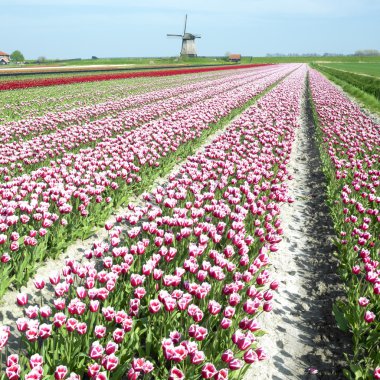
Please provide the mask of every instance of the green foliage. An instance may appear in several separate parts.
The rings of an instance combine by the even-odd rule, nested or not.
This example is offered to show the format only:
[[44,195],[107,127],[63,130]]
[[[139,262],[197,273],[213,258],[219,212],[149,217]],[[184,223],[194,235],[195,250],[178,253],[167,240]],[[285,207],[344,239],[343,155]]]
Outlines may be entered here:
[[380,63],[372,62],[370,63],[323,63],[323,66],[327,66],[328,67],[351,72],[359,74],[371,75],[380,78]]
[[335,303],[333,306],[333,314],[337,323],[338,326],[341,330],[346,332],[349,331],[349,326],[345,317],[344,312],[344,305],[343,305],[339,303]]
[[[130,57],[110,58],[57,60],[52,60],[46,59],[44,63],[48,65],[61,66],[111,65],[161,66],[170,65],[193,65],[232,64],[226,61],[226,55],[222,56],[200,57],[153,57],[149,58],[143,57]],[[356,56],[297,56],[267,57],[242,56],[241,64],[254,63],[309,63],[314,62],[325,63],[334,62],[338,63],[363,62],[375,62],[380,63],[380,56]],[[34,60],[29,60],[28,64],[39,63]]]
[[380,51],[375,49],[366,49],[362,50],[357,50],[355,53],[355,55],[360,56],[380,56]]
[[[213,57],[186,57],[148,58],[100,58],[96,60],[86,59],[55,62],[68,66],[72,65],[115,64],[151,65],[184,64],[221,64],[226,63],[225,56],[217,56]],[[295,56],[291,57],[287,56],[281,57],[264,57],[242,56],[241,64],[254,63],[291,63],[330,62],[376,62],[380,63],[380,57],[376,56],[339,56],[317,57]]]
[[329,74],[354,86],[369,94],[373,95],[375,97],[380,101],[380,79],[369,76],[362,75],[344,71],[324,66],[318,65],[313,65],[321,72]]
[[15,50],[15,51],[11,53],[10,57],[12,61],[17,62],[24,62],[25,60],[24,56],[23,55],[19,50]]

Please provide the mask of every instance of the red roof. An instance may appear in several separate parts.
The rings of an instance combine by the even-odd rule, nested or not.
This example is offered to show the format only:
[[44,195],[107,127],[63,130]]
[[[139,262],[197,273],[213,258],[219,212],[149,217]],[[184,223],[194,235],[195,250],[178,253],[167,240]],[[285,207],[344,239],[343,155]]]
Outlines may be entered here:
[[10,55],[4,52],[0,51],[0,56],[5,56],[3,55],[8,56]]

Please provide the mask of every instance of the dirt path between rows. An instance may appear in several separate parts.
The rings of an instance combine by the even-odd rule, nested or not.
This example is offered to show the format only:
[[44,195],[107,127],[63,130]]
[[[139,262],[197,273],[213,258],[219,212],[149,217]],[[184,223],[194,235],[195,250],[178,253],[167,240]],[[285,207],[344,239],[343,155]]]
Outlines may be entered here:
[[272,255],[273,270],[280,284],[273,311],[266,316],[263,328],[269,333],[259,340],[270,355],[270,359],[253,366],[246,376],[245,380],[258,379],[262,380],[269,379],[343,379],[342,368],[344,364],[343,352],[349,352],[350,337],[338,330],[332,312],[333,301],[344,296],[337,269],[337,259],[333,256],[334,248],[332,241],[334,231],[328,208],[325,203],[325,179],[322,172],[318,149],[314,137],[315,128],[311,115],[311,107],[305,96],[303,107],[302,126],[298,129],[289,165],[289,170],[294,179],[289,182],[289,193],[296,201],[292,204],[283,204],[281,212],[282,225],[284,230],[284,239],[281,243],[279,251]]

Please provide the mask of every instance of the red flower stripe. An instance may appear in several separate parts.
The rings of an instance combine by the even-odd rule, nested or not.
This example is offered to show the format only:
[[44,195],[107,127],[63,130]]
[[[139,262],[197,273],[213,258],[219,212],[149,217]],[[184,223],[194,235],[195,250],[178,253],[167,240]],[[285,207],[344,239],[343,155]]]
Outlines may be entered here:
[[66,77],[44,78],[40,79],[9,81],[0,83],[0,91],[21,89],[35,87],[39,87],[60,85],[78,83],[110,80],[143,77],[155,77],[188,74],[198,73],[211,71],[215,71],[237,69],[242,69],[269,65],[267,64],[252,64],[248,65],[233,66],[219,67],[214,67],[186,69],[159,70],[157,71],[140,71],[125,73],[111,74],[93,75],[70,77]]

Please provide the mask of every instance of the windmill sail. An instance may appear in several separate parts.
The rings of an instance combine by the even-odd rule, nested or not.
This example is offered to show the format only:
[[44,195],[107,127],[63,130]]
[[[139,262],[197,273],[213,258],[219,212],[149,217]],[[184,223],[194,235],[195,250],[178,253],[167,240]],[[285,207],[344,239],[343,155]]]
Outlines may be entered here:
[[185,17],[185,22],[183,35],[187,34],[186,33],[187,18],[187,13]]

